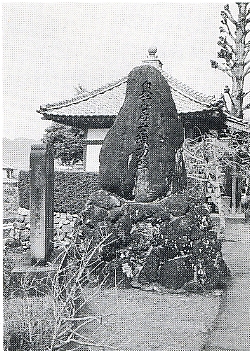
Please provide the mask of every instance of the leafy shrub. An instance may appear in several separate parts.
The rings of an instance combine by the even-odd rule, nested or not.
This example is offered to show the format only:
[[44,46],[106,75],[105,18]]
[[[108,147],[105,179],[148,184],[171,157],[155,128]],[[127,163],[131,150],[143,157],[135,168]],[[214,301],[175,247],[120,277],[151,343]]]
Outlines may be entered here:
[[45,135],[43,141],[52,145],[53,146],[55,159],[60,159],[63,165],[70,165],[74,164],[78,161],[83,159],[84,148],[85,148],[84,142],[86,138],[86,130],[81,128],[77,128],[60,124],[55,122],[45,130]]
[[[54,172],[54,208],[55,212],[72,213],[79,213],[83,208],[87,198],[90,193],[99,189],[98,173],[66,172]],[[19,174],[18,188],[19,196],[19,206],[24,208],[29,209],[30,203],[30,173],[26,171],[21,171]]]

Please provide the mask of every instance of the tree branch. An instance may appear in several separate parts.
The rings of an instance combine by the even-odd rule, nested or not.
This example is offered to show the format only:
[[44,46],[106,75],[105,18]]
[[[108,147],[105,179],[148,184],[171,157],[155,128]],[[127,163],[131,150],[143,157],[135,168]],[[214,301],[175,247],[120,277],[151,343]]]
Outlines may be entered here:
[[233,46],[234,45],[232,45],[227,41],[226,40],[225,45],[226,45],[230,48],[233,53],[235,54],[236,52]]
[[250,103],[247,104],[247,105],[243,107],[243,111],[244,110],[250,109]]
[[212,186],[216,187],[214,186],[218,186],[217,185],[216,181],[213,181],[210,177],[208,178],[201,178],[195,175],[187,174],[187,177],[190,178],[200,181],[205,182],[209,182]]
[[[183,151],[187,152],[187,153],[193,157],[196,161],[199,161],[203,163],[204,161],[205,160],[197,156],[192,153],[186,148],[183,146]],[[203,164],[204,166],[206,165],[204,164]]]
[[234,37],[228,24],[227,21],[226,21],[224,25],[228,28],[227,29],[229,35],[233,41],[235,41],[235,37]]
[[243,77],[246,77],[250,72],[250,65],[245,71],[243,74]]
[[250,91],[246,91],[248,92],[244,93],[243,97],[244,97],[250,93]]
[[229,7],[226,8],[228,9],[224,9],[227,11],[221,11],[221,15],[223,18],[224,19],[228,19],[235,25],[237,25],[237,22],[232,15],[229,9]]
[[245,59],[248,55],[250,51],[250,47],[246,47],[246,48],[243,55],[243,59]]
[[247,66],[250,62],[250,60],[247,60],[244,64],[244,66]]
[[227,74],[228,74],[232,79],[233,75],[230,71],[228,67],[228,69],[218,64],[219,65],[215,68],[217,68]]

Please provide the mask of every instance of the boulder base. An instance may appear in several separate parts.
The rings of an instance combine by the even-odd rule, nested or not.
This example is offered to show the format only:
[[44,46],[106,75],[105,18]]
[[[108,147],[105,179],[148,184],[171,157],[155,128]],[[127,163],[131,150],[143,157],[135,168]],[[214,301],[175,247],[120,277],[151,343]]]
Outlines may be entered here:
[[[81,223],[77,229],[81,243],[88,242],[95,247],[101,240],[103,244],[93,257],[93,265],[98,268],[93,268],[94,275],[101,280],[108,276],[107,283],[112,286],[117,285],[123,287],[134,286],[143,288],[151,284],[159,284],[168,289],[178,289],[184,286],[190,291],[198,286],[209,290],[225,286],[226,279],[230,274],[221,256],[221,244],[216,235],[212,230],[208,211],[205,206],[190,199],[187,194],[173,195],[152,203],[138,203],[124,200],[106,191],[99,191],[90,196],[81,215]],[[183,203],[177,211],[177,203]],[[195,281],[195,287],[193,287],[192,281]],[[108,239],[103,242],[105,235]]]

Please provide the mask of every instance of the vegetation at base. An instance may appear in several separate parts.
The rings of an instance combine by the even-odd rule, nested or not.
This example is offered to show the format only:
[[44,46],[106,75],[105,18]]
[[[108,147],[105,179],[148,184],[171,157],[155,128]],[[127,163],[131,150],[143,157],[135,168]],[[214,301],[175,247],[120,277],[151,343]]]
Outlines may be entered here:
[[95,350],[103,349],[105,345],[96,345],[86,331],[88,324],[96,321],[100,323],[101,318],[91,314],[87,307],[90,300],[99,292],[102,282],[90,290],[86,290],[86,285],[89,281],[89,267],[100,247],[109,239],[108,235],[94,247],[87,241],[81,247],[74,236],[69,244],[59,249],[47,265],[53,265],[57,268],[48,272],[38,273],[33,272],[11,273],[16,252],[7,248],[4,258],[4,351],[11,351],[38,351],[87,350],[91,347]]
[[[95,350],[102,349],[105,345],[92,340],[88,330],[89,323],[101,324],[102,315],[93,314],[88,308],[88,303],[103,286],[131,287],[132,280],[141,272],[138,284],[144,285],[145,278],[152,277],[150,283],[156,283],[160,273],[163,278],[159,281],[168,288],[177,289],[185,283],[187,277],[192,282],[194,265],[197,266],[197,282],[187,289],[202,293],[203,287],[208,289],[222,287],[220,279],[227,275],[228,271],[220,255],[220,244],[211,228],[208,212],[195,192],[171,196],[154,203],[147,204],[127,202],[112,194],[99,190],[89,196],[79,224],[76,228],[72,240],[56,251],[50,263],[57,265],[57,270],[46,278],[40,275],[27,273],[20,277],[14,276],[11,281],[10,274],[14,261],[7,253],[4,260],[5,279],[5,322],[4,331],[5,351],[14,350],[18,347],[23,350],[45,351],[90,349]],[[164,279],[169,275],[167,269],[173,272],[172,281]],[[163,249],[166,260],[161,257]]]

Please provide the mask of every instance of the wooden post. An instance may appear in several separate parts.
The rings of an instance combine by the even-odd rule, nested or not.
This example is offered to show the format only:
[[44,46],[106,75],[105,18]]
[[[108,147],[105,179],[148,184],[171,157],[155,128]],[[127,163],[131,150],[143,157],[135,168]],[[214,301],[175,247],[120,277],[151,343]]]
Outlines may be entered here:
[[236,199],[237,183],[237,178],[236,165],[233,165],[232,174],[232,205],[231,210],[232,214],[235,214],[236,212]]
[[46,144],[41,144],[37,145],[32,145],[30,157],[30,171],[31,175],[30,180],[30,227],[31,262],[33,264],[37,263],[42,264],[46,262],[53,247],[52,242],[53,238],[54,206],[54,198],[53,194],[54,184],[54,162],[52,149]]

